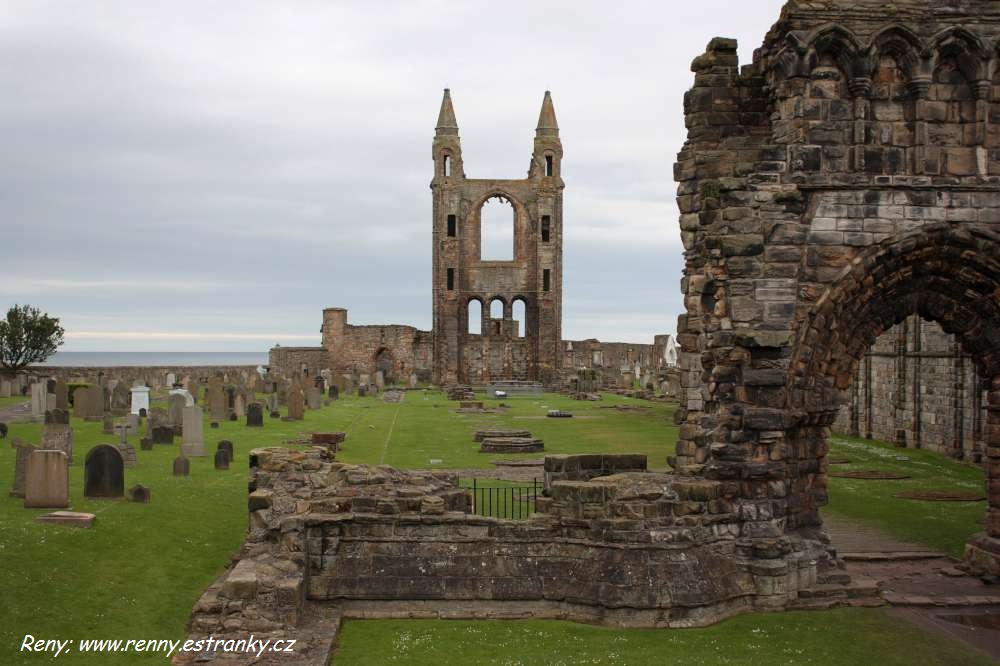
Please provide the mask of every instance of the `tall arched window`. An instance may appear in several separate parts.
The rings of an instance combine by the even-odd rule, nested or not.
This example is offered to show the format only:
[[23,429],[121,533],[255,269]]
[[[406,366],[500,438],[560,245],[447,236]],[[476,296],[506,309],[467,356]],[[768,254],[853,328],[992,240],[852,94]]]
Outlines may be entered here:
[[527,319],[526,302],[522,299],[519,298],[514,300],[512,306],[512,318],[518,322],[518,337],[524,337],[525,335]]
[[504,315],[504,303],[501,299],[497,298],[490,301],[490,315],[491,319],[503,319]]
[[480,259],[508,261],[514,259],[514,241],[515,211],[511,203],[501,195],[497,195],[484,203],[480,211],[481,228],[480,245]]
[[468,334],[479,335],[482,333],[482,303],[477,299],[471,299],[468,304]]
[[446,178],[451,176],[451,162],[450,155],[444,153],[443,158],[443,174]]

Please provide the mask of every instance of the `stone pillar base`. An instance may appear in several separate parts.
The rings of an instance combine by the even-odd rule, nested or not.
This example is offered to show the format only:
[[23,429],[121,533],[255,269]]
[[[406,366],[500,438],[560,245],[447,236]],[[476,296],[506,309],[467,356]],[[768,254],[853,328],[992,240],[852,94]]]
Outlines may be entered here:
[[971,537],[966,544],[963,558],[965,567],[971,574],[979,576],[993,576],[1000,577],[1000,538],[991,537],[981,533]]

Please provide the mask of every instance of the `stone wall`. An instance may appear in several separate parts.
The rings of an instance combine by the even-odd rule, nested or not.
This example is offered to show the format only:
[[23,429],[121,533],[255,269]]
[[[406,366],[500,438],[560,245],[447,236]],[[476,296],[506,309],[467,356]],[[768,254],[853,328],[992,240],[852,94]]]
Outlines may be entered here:
[[[849,402],[841,409],[833,428],[841,433],[899,443],[911,447],[931,449],[958,459],[983,462],[985,450],[986,394],[973,360],[963,352],[955,336],[946,334],[939,325],[914,315],[882,334],[859,364],[850,391]],[[904,441],[899,441],[900,430]]]
[[221,377],[223,382],[245,385],[252,385],[258,377],[257,366],[112,366],[101,367],[52,366],[32,366],[26,374],[41,378],[62,379],[68,383],[77,383],[100,384],[114,379],[130,387],[137,381],[141,381],[154,389],[169,388],[166,383],[167,375],[173,373],[176,381],[185,385],[202,384],[212,377]]
[[286,347],[278,346],[270,349],[268,355],[268,365],[269,371],[287,377],[298,377],[302,376],[317,377],[322,370],[329,368],[329,356],[327,350],[323,347]]
[[[555,481],[529,521],[502,520],[469,514],[471,497],[452,474],[416,472],[336,463],[324,448],[301,452],[272,448],[250,452],[249,532],[235,564],[207,590],[194,608],[189,626],[192,637],[236,633],[301,638],[301,626],[318,613],[317,604],[334,604],[345,617],[510,617],[510,613],[584,620],[622,626],[665,627],[702,626],[745,610],[785,608],[797,598],[798,591],[817,582],[817,570],[831,559],[822,542],[798,538],[775,539],[758,534],[758,526],[776,519],[738,501],[738,484],[677,478],[669,474],[638,472],[611,475],[587,481]],[[301,648],[310,648],[307,635]]]
[[[1000,548],[1000,464],[1000,431],[989,426],[1000,401],[1000,123],[1000,4],[985,0],[920,1],[790,0],[749,65],[740,68],[734,40],[715,38],[692,64],[695,85],[684,95],[687,140],[675,165],[685,268],[682,285],[687,313],[678,320],[683,395],[675,468],[684,475],[739,481],[743,498],[768,502],[784,519],[785,533],[821,525],[819,507],[827,502],[827,438],[868,350],[884,332],[916,313],[955,337],[990,391],[984,440],[990,501],[984,531]],[[923,415],[910,414],[916,429],[925,426]]]

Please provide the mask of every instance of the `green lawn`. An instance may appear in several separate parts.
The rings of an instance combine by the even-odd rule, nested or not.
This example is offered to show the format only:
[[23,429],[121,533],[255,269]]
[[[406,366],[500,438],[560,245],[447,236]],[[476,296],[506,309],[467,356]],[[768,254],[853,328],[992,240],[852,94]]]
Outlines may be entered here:
[[[400,467],[491,468],[490,460],[517,456],[480,453],[471,436],[476,429],[499,426],[526,429],[545,440],[546,452],[640,452],[648,455],[651,467],[662,469],[677,437],[670,406],[608,396],[601,402],[580,402],[556,395],[507,399],[512,408],[501,414],[458,414],[439,391],[411,392],[403,403],[391,405],[372,398],[347,397],[320,411],[307,411],[305,421],[288,423],[266,417],[264,429],[248,429],[241,423],[223,422],[218,429],[205,428],[206,448],[212,453],[219,438],[234,441],[237,456],[229,471],[214,471],[210,457],[192,460],[192,476],[175,479],[170,468],[180,443],[141,452],[137,435],[129,439],[137,449],[138,467],[126,470],[126,487],[139,482],[151,487],[152,503],[143,506],[120,501],[84,501],[82,463],[88,448],[116,437],[101,434],[101,424],[73,420],[76,459],[70,473],[72,509],[97,513],[99,522],[90,530],[36,524],[33,519],[45,510],[25,510],[21,499],[0,495],[0,587],[5,593],[0,609],[0,664],[39,663],[52,657],[17,652],[25,633],[40,638],[183,638],[186,619],[203,589],[221,572],[242,541],[246,524],[247,452],[252,448],[305,438],[313,431],[346,430],[349,436],[338,458],[347,462],[385,463]],[[787,626],[791,633],[808,632],[815,622],[818,644],[850,632],[855,645],[878,644],[892,620],[863,610],[829,613],[738,618],[709,630],[657,632],[614,631],[581,625],[556,623],[349,623],[345,630],[344,655],[360,650],[377,654],[405,634],[418,638],[431,631],[462,631],[472,651],[480,635],[487,644],[508,645],[508,664],[529,656],[535,663],[557,663],[546,655],[564,655],[564,663],[580,663],[580,655],[607,660],[611,645],[624,641],[635,656],[702,641],[702,649],[725,652],[725,645],[745,646],[748,628],[760,627],[773,637]],[[860,482],[831,479],[832,510],[873,521],[887,521],[913,538],[956,552],[967,535],[980,527],[975,522],[983,511],[953,504],[891,501],[882,497],[903,482]],[[913,471],[934,488],[981,483],[980,471],[930,453],[906,450]],[[162,656],[68,654],[59,661],[73,664],[164,663]],[[905,465],[876,455],[878,444],[871,450],[835,441],[833,452],[859,461],[870,455],[886,465]],[[763,641],[750,655],[792,661],[799,655],[781,653],[774,640]],[[42,426],[13,422],[10,434],[37,444]],[[6,440],[0,444],[0,463],[9,485],[14,455]],[[545,419],[547,408],[567,409],[578,416],[571,419]],[[617,404],[650,405],[634,414],[603,408]],[[928,530],[927,514],[943,516]],[[522,650],[518,636],[536,636]],[[445,641],[443,649],[454,655],[455,642]],[[365,632],[378,633],[375,647]]]
[[9,397],[0,397],[0,408],[4,408],[10,406],[27,403],[30,402],[30,399],[23,396],[11,396]]
[[591,626],[568,622],[539,620],[529,621],[389,620],[345,621],[333,663],[358,665],[403,664],[419,665],[468,664],[524,665],[615,664],[735,664],[868,664],[909,666],[913,664],[956,665],[993,664],[990,659],[964,645],[922,632],[905,621],[893,619],[880,609],[837,609],[829,611],[742,615],[707,628],[670,630],[619,629]]
[[911,479],[895,480],[860,480],[829,477],[830,504],[824,511],[875,525],[904,540],[925,544],[960,558],[965,542],[971,534],[982,531],[987,501],[969,502],[941,502],[898,499],[892,495],[907,490],[938,490],[985,493],[983,470],[979,467],[955,461],[938,453],[916,449],[900,449],[883,442],[835,436],[831,440],[830,459],[843,458],[852,460],[850,464],[831,465],[828,471],[866,470],[873,469],[894,471],[909,475]]

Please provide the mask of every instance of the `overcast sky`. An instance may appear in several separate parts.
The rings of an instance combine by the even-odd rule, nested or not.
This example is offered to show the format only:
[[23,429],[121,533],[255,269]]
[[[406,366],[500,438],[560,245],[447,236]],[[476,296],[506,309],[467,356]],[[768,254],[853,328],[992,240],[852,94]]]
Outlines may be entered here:
[[688,64],[715,35],[739,38],[741,62],[747,63],[781,8],[778,0],[702,0],[698,2],[218,2],[7,2],[0,4],[0,225],[0,306],[28,302],[62,318],[68,337],[64,350],[263,350],[273,345],[318,345],[322,307],[347,307],[351,323],[404,323],[431,328],[431,143],[443,87],[452,89],[468,177],[524,178],[543,91],[551,89],[564,145],[564,337],[648,342],[656,332],[673,332],[683,304],[678,287],[682,261],[671,167],[685,136],[681,96],[694,80]]

